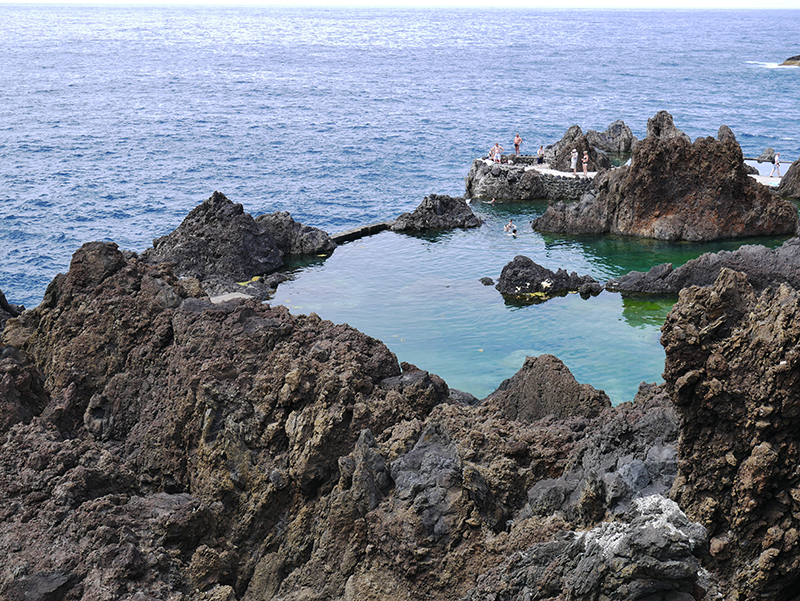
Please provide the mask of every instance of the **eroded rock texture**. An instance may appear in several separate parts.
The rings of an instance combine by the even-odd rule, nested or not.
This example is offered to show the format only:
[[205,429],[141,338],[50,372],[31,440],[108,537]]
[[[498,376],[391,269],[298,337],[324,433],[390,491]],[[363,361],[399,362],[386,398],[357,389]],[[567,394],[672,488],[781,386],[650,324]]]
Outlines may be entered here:
[[776,190],[777,194],[783,197],[796,199],[800,199],[800,159],[790,165],[790,166],[781,179],[780,184]]
[[765,187],[748,176],[744,168],[742,151],[732,135],[722,133],[719,138],[699,138],[692,144],[672,123],[671,118],[662,117],[654,123],[648,123],[648,136],[636,144],[631,164],[598,175],[594,184],[596,195],[586,195],[579,204],[555,203],[550,205],[544,215],[533,221],[535,230],[579,234],[597,234],[606,233],[669,240],[705,241],[749,236],[794,234],[798,226],[797,209],[793,204],[774,195]]
[[468,228],[479,227],[481,223],[480,219],[474,214],[467,203],[463,198],[432,194],[425,197],[418,207],[411,213],[404,213],[399,216],[391,227],[392,231],[400,231],[404,232],[459,228]]
[[688,515],[708,528],[710,540],[708,566],[720,572],[729,584],[729,599],[795,599],[800,575],[800,548],[797,543],[800,511],[800,483],[797,430],[800,423],[800,380],[798,366],[798,342],[800,338],[800,295],[788,285],[776,285],[757,295],[744,274],[723,269],[713,287],[684,289],[662,328],[662,339],[667,355],[664,375],[668,389],[680,415],[679,473],[671,494]]

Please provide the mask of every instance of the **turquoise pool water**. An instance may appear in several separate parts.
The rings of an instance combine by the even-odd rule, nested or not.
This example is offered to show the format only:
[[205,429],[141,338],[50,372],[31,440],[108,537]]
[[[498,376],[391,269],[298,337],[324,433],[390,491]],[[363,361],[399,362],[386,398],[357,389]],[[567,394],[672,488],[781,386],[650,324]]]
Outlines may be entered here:
[[[350,325],[384,342],[400,359],[442,376],[450,386],[483,398],[520,369],[526,357],[548,353],[557,356],[568,366],[578,381],[605,390],[615,404],[633,399],[640,382],[661,382],[665,355],[659,341],[661,326],[676,297],[633,297],[607,292],[585,300],[575,293],[539,304],[523,305],[507,302],[493,286],[484,286],[479,280],[487,275],[496,282],[504,266],[520,253],[554,271],[560,268],[591,276],[602,282],[633,270],[644,271],[657,264],[671,261],[676,267],[706,251],[733,250],[748,242],[778,246],[784,239],[727,241],[708,244],[673,243],[620,237],[584,237],[543,235],[530,229],[530,221],[546,210],[546,202],[492,204],[473,203],[473,211],[484,220],[482,227],[470,230],[454,230],[431,235],[410,235],[385,232],[340,246],[329,258],[310,261],[287,270],[293,279],[281,285],[271,303],[287,305],[294,314],[316,312],[321,318]],[[519,225],[520,235],[514,239],[502,231],[510,217]]]

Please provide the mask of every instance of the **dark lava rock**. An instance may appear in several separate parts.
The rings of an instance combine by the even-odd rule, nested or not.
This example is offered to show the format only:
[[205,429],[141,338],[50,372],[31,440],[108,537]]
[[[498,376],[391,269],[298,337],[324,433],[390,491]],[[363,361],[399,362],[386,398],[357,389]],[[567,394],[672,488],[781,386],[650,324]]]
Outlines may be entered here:
[[606,284],[606,290],[620,292],[635,292],[655,294],[677,294],[681,289],[691,286],[710,286],[715,282],[721,270],[727,268],[746,273],[751,286],[758,292],[774,284],[787,283],[793,287],[800,289],[800,238],[794,237],[788,240],[780,247],[773,249],[758,245],[745,245],[734,251],[721,251],[717,253],[706,253],[676,269],[670,264],[662,264],[655,266],[647,272],[633,271],[617,279],[609,280]]
[[153,241],[153,248],[141,253],[142,260],[152,264],[167,262],[173,264],[176,275],[193,277],[201,280],[214,275],[227,277],[237,281],[247,280],[254,276],[270,273],[283,266],[281,253],[271,235],[258,225],[251,215],[244,212],[241,204],[231,202],[221,192],[215,192],[212,196],[190,212],[178,228],[171,233]]
[[571,173],[571,154],[573,149],[578,150],[578,157],[577,172],[582,173],[582,160],[584,150],[588,152],[589,160],[588,171],[599,172],[611,168],[611,161],[604,153],[592,144],[592,139],[597,140],[597,136],[590,137],[582,132],[581,128],[577,125],[573,125],[567,131],[561,140],[546,148],[546,159],[552,169]]
[[595,234],[608,233],[668,240],[704,241],[750,236],[794,234],[798,226],[797,209],[793,204],[774,195],[765,187],[748,176],[744,168],[742,151],[734,138],[723,131],[720,139],[700,138],[692,144],[674,125],[670,115],[662,111],[648,122],[648,137],[636,144],[631,164],[598,175],[593,182],[597,195],[586,195],[580,204],[552,203],[544,214],[533,222],[534,230],[578,234]]
[[496,391],[487,397],[486,403],[497,408],[500,413],[508,419],[529,422],[538,420],[550,415],[560,418],[577,416],[596,417],[604,409],[611,406],[610,400],[604,391],[595,389],[590,384],[579,384],[566,366],[558,358],[551,355],[542,355],[537,357],[527,357],[523,366],[512,378],[505,380]]
[[630,510],[619,521],[603,523],[588,531],[559,533],[552,541],[536,543],[507,559],[505,563],[480,576],[476,585],[461,601],[477,601],[487,599],[566,599],[578,601],[611,600],[648,600],[693,601],[702,598],[704,578],[698,557],[707,540],[707,533],[701,525],[690,521],[675,502],[658,495],[635,500]]
[[468,204],[463,198],[432,194],[425,197],[418,207],[412,213],[404,213],[399,216],[391,227],[392,231],[400,232],[434,230],[461,228],[472,228],[481,226],[481,220],[473,213]]
[[590,275],[578,276],[575,272],[569,273],[562,269],[554,272],[539,265],[529,258],[519,255],[504,267],[496,287],[498,291],[505,296],[514,297],[532,302],[541,302],[553,296],[557,296],[580,290],[585,294],[598,294],[602,288]]
[[242,205],[232,202],[219,192],[215,192],[212,196],[190,212],[177,229],[153,242],[153,247],[141,253],[142,260],[154,264],[164,262],[171,263],[176,274],[198,280],[207,294],[213,296],[235,293],[266,299],[282,279],[265,277],[284,266],[283,257],[289,255],[308,255],[329,254],[337,246],[323,230],[296,223],[286,211],[255,218],[244,212]]
[[681,432],[678,449],[678,473],[671,494],[691,519],[701,522],[709,531],[709,554],[704,560],[705,565],[721,574],[728,588],[719,598],[774,600],[796,598],[800,559],[800,547],[796,543],[800,525],[800,474],[798,470],[797,422],[800,415],[800,373],[797,348],[800,337],[800,292],[784,283],[756,293],[745,274],[723,269],[712,287],[693,287],[682,290],[661,331],[666,354],[664,377],[667,389],[681,417]]
[[791,164],[789,168],[781,179],[781,181],[776,191],[777,194],[785,198],[800,199],[800,159]]
[[760,163],[764,163],[765,162],[769,163],[773,163],[775,156],[775,150],[771,147],[767,147],[762,153],[756,160]]
[[794,56],[787,59],[781,64],[784,66],[800,66],[800,55],[796,56]]
[[591,146],[605,153],[614,154],[626,154],[632,152],[634,146],[637,141],[630,128],[621,120],[617,120],[609,125],[607,129],[603,132],[598,132],[594,130],[587,130],[586,135],[586,139]]
[[475,159],[468,174],[465,178],[466,198],[506,200],[534,200],[546,198],[548,194],[547,188],[539,172],[533,167],[523,163],[517,164],[499,164],[483,159]]
[[10,304],[1,290],[0,291],[0,333],[3,329],[7,320],[20,315],[25,309],[25,307],[21,305]]
[[264,231],[268,232],[275,244],[284,256],[304,256],[327,255],[335,251],[336,245],[327,233],[322,230],[301,224],[295,221],[287,211],[257,216],[255,221]]

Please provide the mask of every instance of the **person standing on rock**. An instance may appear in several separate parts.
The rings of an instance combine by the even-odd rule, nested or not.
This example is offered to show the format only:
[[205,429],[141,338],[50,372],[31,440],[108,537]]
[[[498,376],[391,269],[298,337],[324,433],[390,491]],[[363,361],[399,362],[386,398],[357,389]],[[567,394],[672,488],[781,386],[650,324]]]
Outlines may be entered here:
[[543,164],[544,156],[544,150],[543,145],[540,145],[540,146],[537,152],[538,160],[537,158],[537,163],[539,164]]
[[490,157],[496,164],[501,162],[502,151],[505,149],[499,145],[498,141],[492,148],[489,152]]
[[583,172],[584,177],[588,177],[588,164],[589,162],[588,151],[584,151],[582,160]]
[[520,156],[520,145],[523,141],[523,140],[519,134],[520,133],[517,133],[514,138],[515,157],[516,156]]
[[775,153],[775,155],[773,161],[773,168],[770,174],[770,177],[773,177],[773,173],[777,170],[777,173],[778,177],[782,177],[780,175],[780,153]]
[[573,173],[577,178],[577,169],[578,151],[574,148],[571,153],[571,168],[573,172]]

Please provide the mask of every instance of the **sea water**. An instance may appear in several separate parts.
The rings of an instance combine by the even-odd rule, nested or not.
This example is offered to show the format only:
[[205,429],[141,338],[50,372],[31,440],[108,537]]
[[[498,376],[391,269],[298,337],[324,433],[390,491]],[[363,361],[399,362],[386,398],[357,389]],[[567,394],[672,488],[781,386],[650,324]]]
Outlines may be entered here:
[[[747,157],[772,147],[788,162],[800,157],[800,68],[779,66],[784,59],[797,54],[800,11],[638,11],[369,9],[0,5],[0,202],[0,287],[11,302],[36,307],[53,276],[68,269],[71,254],[85,241],[106,240],[139,252],[176,227],[191,209],[218,189],[253,215],[286,210],[297,220],[333,233],[412,211],[427,193],[462,195],[470,163],[496,142],[510,149],[515,132],[523,137],[523,153],[559,140],[571,124],[601,131],[620,118],[642,139],[648,119],[663,108],[690,137],[714,136],[722,123],[732,128]],[[544,203],[472,204],[485,223],[480,229],[419,237],[386,233],[340,246],[331,257],[289,266],[290,278],[269,302],[351,325],[384,341],[400,359],[442,375],[449,385],[483,397],[522,366],[525,356],[550,352],[563,360],[580,381],[605,389],[616,403],[632,398],[640,381],[660,381],[664,358],[658,330],[674,299],[636,298],[607,293],[585,300],[573,295],[526,307],[505,301],[482,277],[497,279],[503,266],[520,253],[551,269],[563,268],[603,280],[664,262],[679,265],[703,252],[735,248],[747,240],[706,245],[668,244],[653,241],[540,235],[526,225],[545,209]],[[501,227],[512,216],[521,227],[518,238],[505,237]]]

